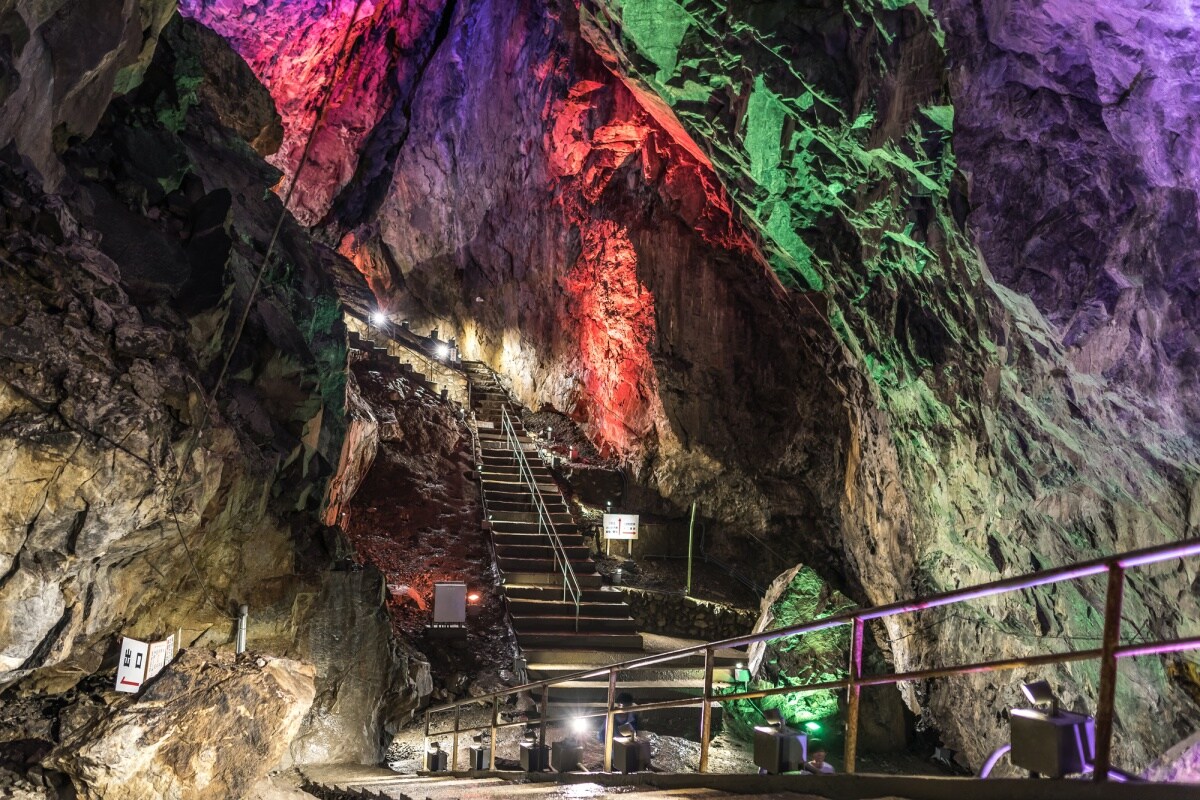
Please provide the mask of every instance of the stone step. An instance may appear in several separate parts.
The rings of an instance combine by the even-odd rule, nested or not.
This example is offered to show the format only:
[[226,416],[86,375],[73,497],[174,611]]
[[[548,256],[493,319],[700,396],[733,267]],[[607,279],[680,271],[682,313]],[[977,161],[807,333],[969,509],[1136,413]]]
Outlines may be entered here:
[[[574,602],[568,600],[564,601],[560,590],[557,594],[558,600],[533,600],[508,598],[508,606],[512,614],[524,616],[573,616],[575,612]],[[629,616],[629,606],[623,602],[602,602],[582,601],[580,607],[580,616],[620,618]]]
[[[498,511],[513,511],[520,512],[533,510],[534,506],[528,499],[514,502],[488,497],[487,502],[487,509]],[[569,513],[565,505],[560,502],[555,503],[548,498],[544,498],[546,508],[551,514]]]
[[[504,571],[504,581],[524,585],[540,585],[550,587],[557,587],[561,592],[563,578],[560,572],[529,571]],[[581,574],[577,573],[576,578],[581,589],[595,589],[604,585],[603,577],[598,573],[591,572]]]
[[[547,534],[539,533],[515,533],[502,531],[500,532],[492,531],[492,538],[497,547],[508,545],[522,546],[526,545],[535,546],[550,546],[550,539]],[[566,547],[584,547],[585,543],[583,536],[577,533],[566,533],[559,531],[559,541]]]
[[[488,518],[494,522],[518,522],[537,523],[541,516],[537,511],[527,512],[489,510]],[[551,512],[548,519],[557,526],[561,524],[574,525],[574,518],[568,513],[557,513]]]
[[[545,544],[513,544],[496,542],[497,557],[503,562],[511,559],[548,561],[553,559],[555,551],[546,537]],[[564,542],[564,549],[568,557],[572,562],[583,561],[589,558],[591,552],[590,548],[582,545],[569,545]]]
[[517,631],[518,643],[524,648],[539,647],[543,648],[568,649],[578,648],[582,649],[621,650],[640,650],[643,646],[642,636],[637,633],[598,633],[594,632],[578,633],[571,631],[533,631],[523,632]]
[[[490,524],[494,533],[510,533],[522,535],[538,535],[549,536],[535,523],[504,521]],[[574,524],[554,524],[554,530],[560,537],[566,534],[581,534],[579,527]]]
[[[505,585],[505,593],[510,601],[524,600],[537,601],[550,601],[561,600],[562,596],[561,584],[557,586],[535,585],[520,584],[510,581]],[[582,602],[606,604],[625,603],[624,593],[609,588],[597,589],[583,589],[581,598]]]
[[637,633],[637,621],[628,616],[616,617],[605,617],[582,615],[582,609],[577,623],[572,605],[571,613],[558,616],[512,614],[513,627],[517,634],[540,632],[576,632],[617,633]]
[[[503,572],[526,573],[540,573],[560,575],[559,569],[555,564],[552,557],[535,558],[517,557],[506,557],[497,555],[498,565]],[[569,563],[578,578],[596,572],[595,562],[582,559],[571,559]]]

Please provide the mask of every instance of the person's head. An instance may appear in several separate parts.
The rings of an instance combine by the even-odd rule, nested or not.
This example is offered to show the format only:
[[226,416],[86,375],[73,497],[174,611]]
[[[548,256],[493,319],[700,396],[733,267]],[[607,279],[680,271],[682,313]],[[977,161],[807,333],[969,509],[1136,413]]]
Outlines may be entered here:
[[634,699],[631,693],[627,692],[622,692],[615,697],[615,705],[618,707],[628,707],[634,704]]
[[813,741],[809,743],[809,750],[810,760],[819,766],[825,762],[826,754],[826,749],[822,742]]

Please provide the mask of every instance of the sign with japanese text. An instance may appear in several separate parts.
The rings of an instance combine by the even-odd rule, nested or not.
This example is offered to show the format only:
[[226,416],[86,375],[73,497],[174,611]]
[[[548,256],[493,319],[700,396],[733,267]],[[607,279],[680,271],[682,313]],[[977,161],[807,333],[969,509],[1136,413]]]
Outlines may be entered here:
[[605,514],[603,522],[604,528],[604,535],[606,539],[613,539],[632,540],[638,538],[639,522],[639,515],[623,514]]

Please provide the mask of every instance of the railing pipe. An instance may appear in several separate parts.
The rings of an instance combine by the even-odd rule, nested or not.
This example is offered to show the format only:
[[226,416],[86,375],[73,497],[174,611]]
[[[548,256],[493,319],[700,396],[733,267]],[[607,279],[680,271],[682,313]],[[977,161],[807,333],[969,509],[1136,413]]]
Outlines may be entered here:
[[[904,601],[873,608],[851,611],[806,623],[687,647],[519,686],[426,711],[426,750],[430,737],[430,714],[461,706],[542,688],[541,741],[545,742],[546,724],[570,719],[549,719],[547,700],[550,685],[608,675],[609,701],[606,711],[573,715],[573,717],[606,718],[605,769],[611,769],[611,738],[615,712],[617,673],[676,661],[702,654],[705,659],[705,685],[704,696],[636,705],[642,712],[701,704],[710,709],[710,702],[760,698],[785,694],[804,694],[825,690],[850,690],[850,706],[856,706],[855,695],[864,687],[992,671],[1018,669],[1096,659],[1102,659],[1101,685],[1097,716],[1097,773],[1110,770],[1113,702],[1117,674],[1116,666],[1119,659],[1200,649],[1200,636],[1123,645],[1119,645],[1121,606],[1125,569],[1200,554],[1200,540],[1187,540],[959,590],[950,591],[915,601]],[[866,621],[1099,574],[1109,573],[1103,647],[871,676],[862,674],[862,640]],[[850,670],[846,678],[812,684],[716,694],[711,683],[716,651],[819,631],[846,624],[852,625]],[[857,710],[850,710],[847,738],[855,737]],[[707,768],[706,747],[709,731],[702,730],[702,770]],[[848,742],[847,772],[852,770],[856,747]],[[495,724],[496,730],[525,723]]]

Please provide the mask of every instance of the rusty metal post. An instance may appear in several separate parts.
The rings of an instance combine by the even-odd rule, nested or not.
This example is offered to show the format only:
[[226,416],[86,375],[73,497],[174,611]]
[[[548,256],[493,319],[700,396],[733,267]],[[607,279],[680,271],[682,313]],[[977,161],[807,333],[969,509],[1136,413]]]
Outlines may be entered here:
[[1124,568],[1117,563],[1109,568],[1107,587],[1100,670],[1100,680],[1096,719],[1096,754],[1093,775],[1093,779],[1098,782],[1107,781],[1111,760],[1111,750],[1114,721],[1114,704],[1118,665],[1116,651],[1120,641],[1124,583]]
[[539,748],[544,747],[546,742],[547,724],[547,719],[549,714],[550,700],[550,688],[548,684],[543,687],[542,699],[539,704],[540,712]]
[[701,710],[700,755],[698,769],[699,773],[706,773],[708,769],[709,751],[711,735],[712,713],[711,703],[713,699],[713,681],[715,654],[713,648],[709,647],[705,651],[704,685]]
[[854,774],[857,749],[861,688],[859,681],[862,677],[863,631],[863,619],[855,617],[852,623],[852,631],[850,649],[848,698],[844,758],[844,769],[847,774]]
[[612,772],[613,741],[613,731],[615,716],[614,711],[616,691],[617,671],[615,667],[609,670],[609,674],[607,698],[607,712],[605,720],[604,755],[604,772]]
[[457,772],[459,749],[460,710],[461,705],[454,705],[454,723],[452,745],[451,770]]
[[493,706],[490,730],[490,746],[489,769],[494,772],[496,768],[496,746],[498,730],[497,727],[499,716],[499,695],[493,699]]
[[423,766],[424,764],[425,766],[430,744],[430,737],[431,715],[429,711],[426,711],[425,715],[424,736],[424,743],[421,757]]

